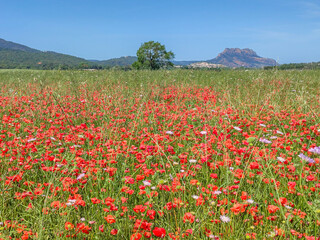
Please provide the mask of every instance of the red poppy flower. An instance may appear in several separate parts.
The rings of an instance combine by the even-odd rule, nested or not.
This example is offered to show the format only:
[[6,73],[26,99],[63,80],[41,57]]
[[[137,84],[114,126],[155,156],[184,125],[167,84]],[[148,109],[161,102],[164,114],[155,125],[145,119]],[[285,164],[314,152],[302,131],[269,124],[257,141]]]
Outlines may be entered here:
[[110,215],[108,215],[108,216],[103,218],[110,224],[112,224],[116,222],[116,220],[114,216]]
[[118,231],[117,229],[112,229],[110,233],[112,235],[117,235]]
[[269,205],[268,208],[269,213],[274,213],[279,210],[279,207],[273,205]]
[[192,225],[193,221],[194,223],[195,217],[192,213],[189,212],[185,213],[185,214],[183,218],[183,222],[185,223],[186,222],[190,222]]
[[130,240],[140,240],[142,237],[143,236],[139,233],[134,233],[133,235],[132,233]]
[[153,231],[152,231],[155,236],[160,238],[164,238],[166,235],[166,230],[163,228],[161,228],[155,227]]
[[68,222],[66,222],[65,225],[65,230],[70,230],[74,228],[74,225],[72,223]]
[[235,215],[239,215],[237,214],[244,212],[246,208],[245,205],[241,204],[236,204],[230,209]]

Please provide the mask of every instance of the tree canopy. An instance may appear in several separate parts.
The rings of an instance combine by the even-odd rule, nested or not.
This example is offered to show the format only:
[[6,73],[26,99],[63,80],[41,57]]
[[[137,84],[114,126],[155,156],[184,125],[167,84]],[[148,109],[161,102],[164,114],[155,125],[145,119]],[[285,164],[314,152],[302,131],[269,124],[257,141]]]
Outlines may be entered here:
[[166,51],[165,46],[159,43],[159,42],[150,41],[142,44],[140,48],[139,48],[137,52],[137,56],[138,60],[132,64],[132,67],[138,69],[147,69],[156,70],[162,68],[173,67],[173,63],[169,61],[174,58],[174,53],[171,51]]

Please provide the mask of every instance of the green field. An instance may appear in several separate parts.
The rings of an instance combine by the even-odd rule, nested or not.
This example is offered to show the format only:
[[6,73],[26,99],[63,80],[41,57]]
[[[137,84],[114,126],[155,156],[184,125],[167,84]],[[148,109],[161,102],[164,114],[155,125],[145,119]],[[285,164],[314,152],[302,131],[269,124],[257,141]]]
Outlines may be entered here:
[[124,71],[66,71],[0,70],[0,118],[2,122],[0,132],[0,239],[212,239],[298,239],[317,240],[320,236],[320,120],[320,70],[283,71],[271,70],[224,70],[220,71],[198,70]]

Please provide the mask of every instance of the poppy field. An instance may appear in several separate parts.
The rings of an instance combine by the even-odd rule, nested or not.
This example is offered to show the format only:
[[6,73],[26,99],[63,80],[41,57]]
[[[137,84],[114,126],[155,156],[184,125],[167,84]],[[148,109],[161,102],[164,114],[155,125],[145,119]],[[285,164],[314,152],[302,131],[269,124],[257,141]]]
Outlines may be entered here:
[[288,71],[238,70],[208,71],[198,70],[146,71],[52,71],[0,70],[0,239],[175,239],[320,239],[320,71]]

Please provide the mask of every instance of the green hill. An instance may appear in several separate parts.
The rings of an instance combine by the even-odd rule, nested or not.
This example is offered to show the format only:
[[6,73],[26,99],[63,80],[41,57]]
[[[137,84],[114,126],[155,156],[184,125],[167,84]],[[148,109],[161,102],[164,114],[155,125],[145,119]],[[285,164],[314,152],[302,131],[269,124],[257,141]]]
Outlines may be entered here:
[[18,50],[4,49],[0,49],[0,68],[19,68],[44,69],[67,68],[71,68],[83,66],[84,67],[89,66],[91,63],[84,59],[75,57],[69,55],[61,54],[53,52],[27,52]]
[[91,66],[89,65],[95,65],[84,59],[64,54],[49,51],[45,52],[39,50],[33,49],[23,45],[0,39],[0,68],[22,68],[41,69],[72,68],[81,67],[85,68]]
[[10,69],[14,68],[31,69],[60,69],[81,68],[79,69],[88,68],[92,68],[97,69],[114,67],[116,66],[123,67],[127,67],[137,60],[137,58],[132,56],[123,57],[100,61],[96,60],[88,60],[81,58],[59,53],[54,52],[50,51],[42,51],[28,47],[24,45],[4,40],[0,38],[0,69]]
[[0,38],[0,50],[3,49],[12,50],[16,50],[28,52],[41,52],[41,51],[28,47],[24,45],[23,45],[8,41],[5,40]]
[[137,57],[133,56],[127,56],[125,57],[115,58],[107,60],[97,61],[99,60],[89,60],[92,62],[99,65],[104,66],[110,66],[108,67],[117,66],[129,66],[136,61],[137,61]]

